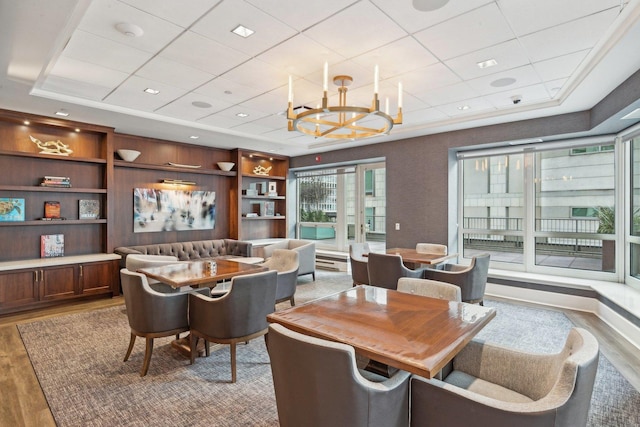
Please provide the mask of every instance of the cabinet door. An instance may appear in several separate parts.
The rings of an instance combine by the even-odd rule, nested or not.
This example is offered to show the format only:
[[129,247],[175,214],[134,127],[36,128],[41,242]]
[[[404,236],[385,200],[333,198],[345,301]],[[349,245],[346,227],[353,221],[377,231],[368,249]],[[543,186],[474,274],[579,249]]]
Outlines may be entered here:
[[76,267],[73,265],[67,265],[69,266],[51,267],[40,270],[40,294],[41,300],[47,300],[67,298],[72,297],[77,293],[76,290],[77,289],[74,271]]
[[37,302],[39,298],[38,285],[38,270],[26,270],[24,271],[12,272],[0,274],[0,312],[5,307],[13,307]]
[[111,292],[113,285],[113,278],[114,264],[111,260],[107,262],[99,262],[86,264],[82,264],[79,266],[80,270],[79,274],[80,282],[80,292],[84,294],[99,293],[106,293]]

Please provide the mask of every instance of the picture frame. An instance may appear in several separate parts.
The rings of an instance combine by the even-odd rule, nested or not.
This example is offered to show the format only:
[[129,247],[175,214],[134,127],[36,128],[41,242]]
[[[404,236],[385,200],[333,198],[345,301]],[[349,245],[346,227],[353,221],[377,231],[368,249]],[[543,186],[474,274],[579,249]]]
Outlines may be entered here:
[[83,220],[92,219],[100,219],[100,200],[79,200],[79,219]]
[[64,234],[53,234],[51,235],[41,235],[41,258],[60,257],[64,256]]
[[269,217],[270,216],[274,216],[275,214],[275,202],[271,201],[266,201],[261,204],[261,216]]
[[60,219],[61,206],[59,201],[44,201],[44,219]]
[[0,198],[0,222],[18,222],[25,221],[25,198]]

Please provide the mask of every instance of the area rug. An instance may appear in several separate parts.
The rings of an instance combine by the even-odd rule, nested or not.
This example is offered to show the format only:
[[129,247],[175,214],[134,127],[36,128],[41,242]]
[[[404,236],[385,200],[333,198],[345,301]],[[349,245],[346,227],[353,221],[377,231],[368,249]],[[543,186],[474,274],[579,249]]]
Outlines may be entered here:
[[[231,378],[228,347],[216,351],[208,358],[198,358],[193,366],[170,346],[171,338],[157,339],[148,375],[142,379],[139,375],[145,344],[139,339],[128,363],[122,362],[129,341],[129,332],[126,314],[121,306],[23,324],[18,327],[31,361],[58,426],[277,426],[277,413],[268,356],[262,338],[238,347],[237,384],[230,384]],[[529,351],[554,352],[560,349],[572,324],[564,314],[555,311],[530,308],[496,301],[487,301],[486,305],[496,307],[498,315],[481,333],[479,338]],[[589,426],[620,426],[635,425],[640,416],[640,395],[605,358],[601,356],[589,419]],[[316,282],[307,280],[297,288],[296,299],[299,303],[351,287],[351,277],[343,273],[319,272]]]

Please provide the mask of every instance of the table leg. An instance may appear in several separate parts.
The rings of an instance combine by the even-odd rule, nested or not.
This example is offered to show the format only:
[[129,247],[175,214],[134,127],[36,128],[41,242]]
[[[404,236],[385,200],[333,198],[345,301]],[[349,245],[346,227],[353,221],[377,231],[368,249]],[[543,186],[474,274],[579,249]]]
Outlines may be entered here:
[[370,359],[367,365],[364,369],[370,372],[389,378],[395,374],[398,370],[398,369],[377,361]]

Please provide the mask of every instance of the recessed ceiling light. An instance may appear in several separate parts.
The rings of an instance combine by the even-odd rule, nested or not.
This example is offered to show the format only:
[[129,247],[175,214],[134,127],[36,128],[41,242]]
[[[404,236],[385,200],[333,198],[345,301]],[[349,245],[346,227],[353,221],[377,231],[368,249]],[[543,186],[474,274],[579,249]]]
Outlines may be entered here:
[[516,82],[516,78],[505,77],[507,78],[501,78],[494,81],[490,83],[491,86],[496,87],[504,87],[512,84]]
[[196,135],[192,135],[188,138],[193,139],[197,139],[200,137]]
[[226,90],[225,89],[224,94],[228,95],[232,94],[232,91],[228,90]]
[[26,120],[22,123],[25,125],[29,125],[31,123],[27,120]]
[[138,26],[133,24],[127,23],[118,23],[115,27],[118,31],[125,35],[129,37],[139,37],[143,35],[144,31]]
[[206,102],[200,101],[196,101],[192,102],[192,104],[194,107],[201,108],[208,108],[212,107],[212,105]]
[[232,30],[232,32],[244,38],[248,37],[254,33],[254,31],[248,28],[241,25],[238,25],[237,27]]
[[75,128],[75,132],[78,133],[80,132],[80,129],[79,128]]
[[241,118],[244,118],[249,116],[249,114],[240,112],[241,113],[238,113],[235,115]]
[[640,108],[638,108],[636,109],[622,117],[621,120],[634,119],[640,119]]
[[59,110],[58,112],[57,110],[55,114],[59,116],[65,117],[69,116],[69,113],[64,110]]
[[482,61],[477,63],[477,66],[482,69],[489,68],[497,65],[497,61],[494,59],[490,59],[488,60]]
[[159,93],[161,91],[150,88],[148,88],[144,89],[145,94],[146,93],[155,95]]
[[457,109],[463,111],[461,110],[466,110],[470,109],[470,106],[468,105],[461,105],[463,106],[458,106]]

